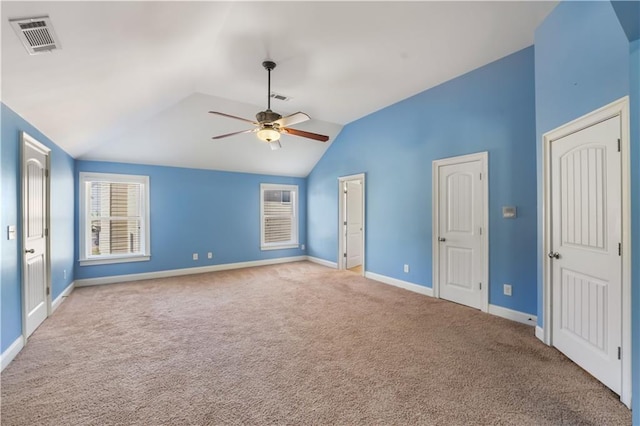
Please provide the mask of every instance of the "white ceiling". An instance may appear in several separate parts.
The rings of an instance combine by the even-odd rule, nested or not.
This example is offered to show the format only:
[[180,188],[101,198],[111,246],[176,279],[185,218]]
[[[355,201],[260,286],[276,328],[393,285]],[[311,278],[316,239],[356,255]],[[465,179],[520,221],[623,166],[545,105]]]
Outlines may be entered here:
[[[2,101],[76,158],[296,176],[307,175],[346,123],[533,44],[534,30],[557,2],[167,2],[2,2]],[[272,101],[272,109],[283,114],[304,110],[313,120],[293,127],[329,135],[331,141],[323,143],[287,135],[282,136],[283,150],[272,151],[252,134],[212,141],[211,136],[247,128],[243,122],[212,116],[206,111],[217,110],[251,119],[267,105],[266,73],[260,62],[270,58],[279,64],[272,74],[272,91],[292,97],[291,101]],[[34,16],[48,14],[63,48],[50,54],[29,56],[8,23],[8,19]]]

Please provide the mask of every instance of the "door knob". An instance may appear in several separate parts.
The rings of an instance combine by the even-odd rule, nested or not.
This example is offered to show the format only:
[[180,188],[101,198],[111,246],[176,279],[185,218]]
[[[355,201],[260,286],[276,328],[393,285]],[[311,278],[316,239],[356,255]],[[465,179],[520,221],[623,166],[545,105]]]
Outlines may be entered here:
[[31,253],[31,254],[35,253],[35,250],[33,249],[28,249],[30,250],[25,250],[25,253]]
[[438,241],[443,242],[447,241],[445,240],[447,239],[443,237],[439,237],[438,240]]
[[560,254],[557,252],[549,252],[548,255],[549,258],[553,258],[558,259],[560,258]]

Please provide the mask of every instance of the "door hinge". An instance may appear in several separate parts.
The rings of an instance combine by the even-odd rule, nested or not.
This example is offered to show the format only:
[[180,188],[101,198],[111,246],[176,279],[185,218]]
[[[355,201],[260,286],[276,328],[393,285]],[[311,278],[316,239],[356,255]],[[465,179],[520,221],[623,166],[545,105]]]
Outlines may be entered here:
[[479,285],[479,289],[482,290],[482,284],[480,281]]
[[347,257],[347,253],[344,253],[343,256],[345,259]]
[[618,147],[618,152],[621,152],[621,139],[619,138],[617,139]]
[[347,221],[344,221],[343,224],[345,227],[347,225]]
[[618,353],[617,351],[618,356],[618,360],[622,359],[621,358],[621,348],[619,345],[618,349]]
[[618,243],[618,254],[620,257],[622,252],[621,247],[621,243]]
[[47,169],[45,169],[45,177],[49,177],[49,170]]
[[48,236],[48,230],[49,229],[45,228],[44,233],[45,237]]
[[482,227],[480,227],[479,230],[479,235],[482,235]]
[[480,173],[479,176],[479,180],[482,180],[482,173]]
[[50,287],[47,286],[46,290],[46,294],[49,295],[50,293]]

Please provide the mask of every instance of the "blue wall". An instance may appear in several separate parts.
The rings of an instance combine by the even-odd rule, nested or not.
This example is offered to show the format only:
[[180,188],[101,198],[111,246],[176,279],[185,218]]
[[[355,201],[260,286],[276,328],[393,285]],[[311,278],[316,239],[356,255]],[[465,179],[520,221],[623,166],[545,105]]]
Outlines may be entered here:
[[630,101],[631,129],[631,188],[632,196],[631,200],[632,216],[632,299],[632,392],[636,396],[633,400],[632,412],[634,425],[640,425],[640,300],[640,39],[630,43]]
[[613,0],[611,3],[622,26],[630,42],[636,40],[640,37],[640,1],[636,0]]
[[[1,175],[2,193],[1,218],[0,222],[2,254],[0,299],[1,321],[0,353],[7,348],[22,334],[21,323],[21,239],[22,241],[20,182],[20,132],[24,130],[37,140],[51,149],[50,159],[51,165],[50,175],[51,183],[51,255],[52,297],[56,297],[73,281],[74,271],[74,160],[49,139],[6,106],[1,103]],[[6,231],[8,225],[17,225],[18,239],[8,240]],[[65,269],[67,273],[65,280],[64,275]]]
[[[629,44],[611,4],[607,2],[563,2],[556,7],[542,24],[537,28],[535,36],[535,67],[537,140],[541,141],[543,134],[579,117],[629,94]],[[542,273],[543,256],[542,247],[542,202],[543,198],[542,183],[542,144],[537,142],[538,209],[539,215],[538,254],[538,324],[543,326]]]
[[[430,287],[432,279],[432,160],[482,151],[489,151],[489,241],[490,303],[532,314],[536,313],[536,205],[534,66],[534,50],[530,47],[400,102],[347,125],[308,177],[308,229],[309,255],[336,262],[338,239],[338,177],[362,172],[366,172],[366,267],[368,271]],[[518,207],[518,219],[502,219],[501,208],[504,204]],[[502,283],[513,284],[513,296],[503,296]],[[402,273],[405,262],[410,265],[410,274]]]
[[[76,279],[81,279],[116,275],[141,273],[284,257],[305,255],[306,251],[294,249],[260,251],[260,217],[259,192],[261,183],[295,184],[299,186],[299,244],[306,244],[306,179],[170,167],[101,162],[76,161],[76,172],[97,172],[148,175],[150,179],[151,260],[147,262],[137,262],[91,266],[76,266]],[[209,250],[214,253],[214,259],[207,259],[206,254]],[[199,261],[192,260],[192,253],[199,253]]]
[[[4,333],[2,332],[3,314],[4,309],[2,308],[3,278],[3,272],[4,268],[3,264],[4,260],[3,253],[4,243],[6,240],[6,236],[2,238],[2,232],[8,232],[3,218],[4,204],[5,204],[3,196],[4,192],[4,166],[2,162],[3,155],[2,154],[3,150],[2,148],[3,144],[1,140],[5,139],[0,131],[0,354],[4,351],[4,345],[2,342],[2,336]],[[0,130],[4,127],[2,125],[4,116],[2,112],[4,105],[0,103]]]

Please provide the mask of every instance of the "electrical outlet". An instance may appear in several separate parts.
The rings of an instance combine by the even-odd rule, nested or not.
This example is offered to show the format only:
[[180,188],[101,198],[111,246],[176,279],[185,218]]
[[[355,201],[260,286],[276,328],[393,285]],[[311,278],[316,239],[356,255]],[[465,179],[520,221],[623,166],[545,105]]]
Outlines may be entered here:
[[213,254],[212,252],[208,252],[207,257],[209,258],[207,259],[211,259],[213,258]]
[[305,244],[302,244],[301,246],[301,250],[303,250],[304,251],[306,247],[305,248]]
[[503,291],[504,295],[511,296],[512,294],[512,286],[509,284],[503,284]]
[[198,253],[193,253],[193,255],[192,256],[194,261],[197,261],[198,259]]
[[403,267],[404,273],[409,273],[409,266],[408,264],[404,264],[404,269]]

